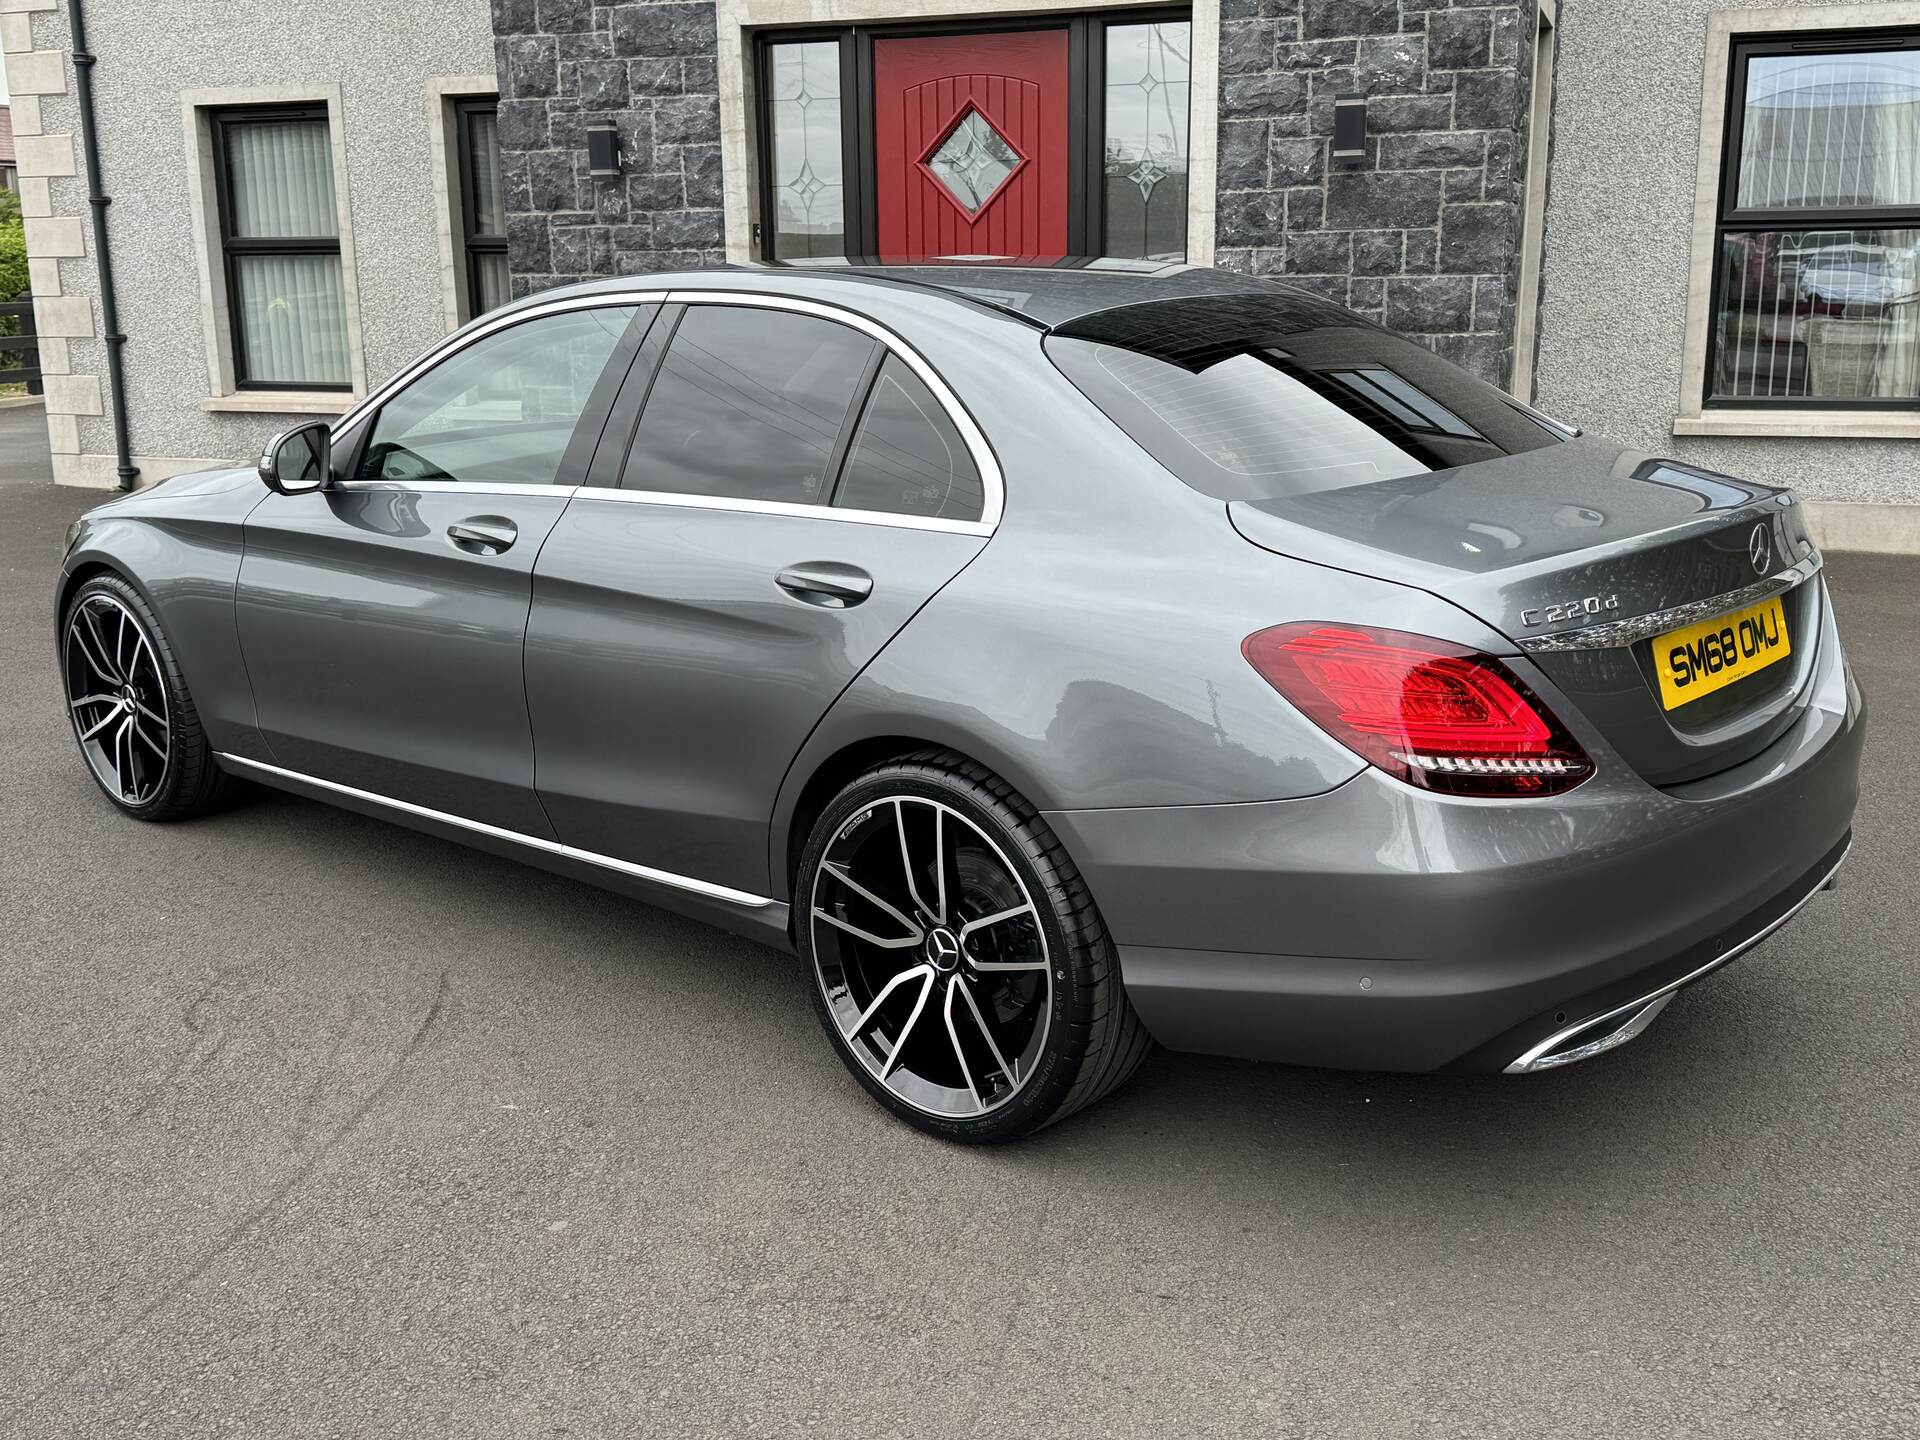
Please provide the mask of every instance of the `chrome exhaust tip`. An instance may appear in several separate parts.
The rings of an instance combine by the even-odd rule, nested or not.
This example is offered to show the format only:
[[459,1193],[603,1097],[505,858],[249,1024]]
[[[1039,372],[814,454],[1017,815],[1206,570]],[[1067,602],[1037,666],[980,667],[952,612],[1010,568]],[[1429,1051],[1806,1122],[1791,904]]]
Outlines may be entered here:
[[1676,989],[1618,1011],[1584,1021],[1557,1032],[1533,1047],[1505,1068],[1505,1074],[1525,1074],[1574,1063],[1599,1055],[1626,1043],[1641,1034],[1674,998]]

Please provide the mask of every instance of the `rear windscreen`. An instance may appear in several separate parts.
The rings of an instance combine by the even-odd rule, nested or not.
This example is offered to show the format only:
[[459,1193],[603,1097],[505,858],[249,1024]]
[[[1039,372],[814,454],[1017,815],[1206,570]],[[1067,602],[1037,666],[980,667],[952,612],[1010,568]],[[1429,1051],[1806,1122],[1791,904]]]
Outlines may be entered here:
[[1305,494],[1452,468],[1557,443],[1572,434],[1426,349],[1314,297],[1278,292],[1271,297],[1236,295],[1143,303],[1088,316],[1057,329],[1044,342],[1051,360],[1081,391],[1154,457],[1194,488],[1222,500],[1255,500]]

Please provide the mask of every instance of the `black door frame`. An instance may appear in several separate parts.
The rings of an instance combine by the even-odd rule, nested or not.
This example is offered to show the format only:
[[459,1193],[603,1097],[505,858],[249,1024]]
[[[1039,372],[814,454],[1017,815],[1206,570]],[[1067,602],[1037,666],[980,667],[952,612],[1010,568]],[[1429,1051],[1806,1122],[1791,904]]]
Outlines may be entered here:
[[1061,29],[1068,31],[1068,256],[1098,255],[1104,250],[1105,26],[1192,21],[1191,6],[1165,6],[1093,12],[1023,14],[986,21],[979,17],[843,26],[816,26],[762,30],[753,35],[754,131],[758,162],[755,189],[758,215],[752,248],[756,260],[775,261],[771,108],[772,50],[777,44],[832,41],[839,44],[842,108],[843,210],[848,258],[874,257],[879,253],[873,73],[874,40]]

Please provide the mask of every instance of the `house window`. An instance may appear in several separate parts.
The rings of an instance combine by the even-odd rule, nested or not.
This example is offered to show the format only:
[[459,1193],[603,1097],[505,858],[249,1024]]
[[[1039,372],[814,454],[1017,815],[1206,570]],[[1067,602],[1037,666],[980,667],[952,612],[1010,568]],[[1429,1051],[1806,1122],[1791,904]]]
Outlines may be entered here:
[[231,317],[236,381],[241,389],[348,389],[352,385],[332,142],[324,105],[216,111],[211,118],[221,242]]
[[462,238],[467,280],[465,321],[505,303],[509,296],[507,249],[497,121],[497,98],[489,97],[460,101],[455,104]]
[[1920,409],[1920,30],[1775,37],[1732,45],[1727,134],[1717,214],[1711,342],[1704,397],[1707,406]]

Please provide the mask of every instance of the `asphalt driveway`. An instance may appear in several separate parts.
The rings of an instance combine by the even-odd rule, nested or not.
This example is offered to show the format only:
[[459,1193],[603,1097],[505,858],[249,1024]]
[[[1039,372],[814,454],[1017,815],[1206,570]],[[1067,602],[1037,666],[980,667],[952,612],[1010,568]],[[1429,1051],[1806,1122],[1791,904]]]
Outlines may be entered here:
[[[1920,562],[1842,554],[1831,561],[1845,634],[1875,713],[1858,847],[1837,891],[1605,1060],[1527,1079],[1370,1077],[1160,1055],[1114,1100],[1018,1148],[969,1152],[919,1138],[868,1103],[819,1035],[794,961],[623,899],[316,804],[267,795],[199,824],[147,828],[117,818],[73,756],[56,694],[48,597],[65,523],[100,497],[17,480],[0,493],[0,1176],[0,1432],[26,1436],[215,1435],[595,1436],[625,1434],[1456,1436],[1909,1436],[1920,1431],[1920,1131],[1914,982],[1920,942]],[[31,444],[30,412],[0,413],[0,452]]]

